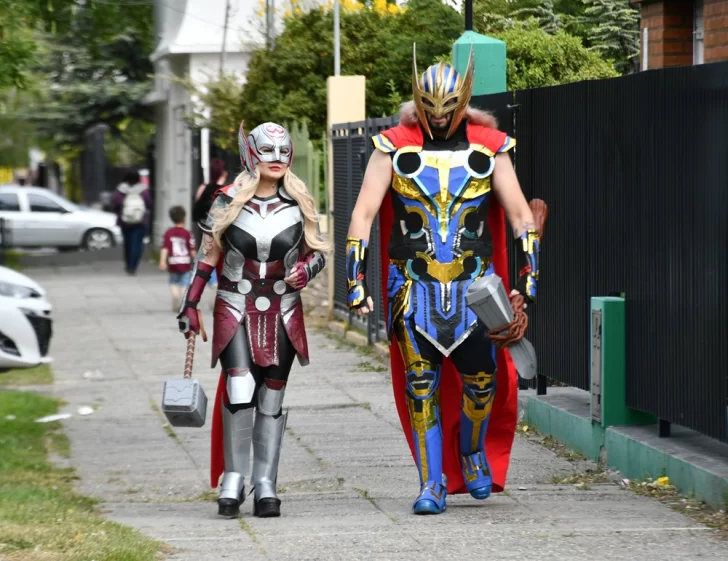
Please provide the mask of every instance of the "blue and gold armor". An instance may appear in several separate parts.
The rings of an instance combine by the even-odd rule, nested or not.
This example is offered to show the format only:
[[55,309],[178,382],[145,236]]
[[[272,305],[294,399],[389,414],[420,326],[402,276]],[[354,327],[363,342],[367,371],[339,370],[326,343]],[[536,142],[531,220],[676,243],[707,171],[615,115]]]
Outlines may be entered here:
[[508,136],[496,151],[467,141],[466,127],[465,123],[446,141],[424,141],[422,146],[405,146],[398,149],[383,134],[373,138],[374,147],[392,156],[393,172],[391,192],[394,220],[388,251],[390,259],[387,290],[389,335],[395,334],[405,365],[407,401],[420,477],[421,491],[413,506],[415,513],[436,513],[445,510],[446,484],[443,480],[441,423],[439,393],[442,359],[449,356],[459,373],[463,384],[461,412],[460,449],[461,467],[468,491],[476,498],[485,499],[491,494],[492,478],[484,447],[485,435],[496,389],[496,369],[495,350],[484,327],[465,303],[466,290],[474,280],[494,272],[491,260],[493,249],[488,223],[488,215],[496,153],[509,150],[516,142]]
[[[413,50],[413,100],[403,106],[400,124],[372,138],[374,148],[392,157],[392,182],[379,216],[383,243],[381,267],[386,286],[387,314],[395,402],[419,471],[421,490],[412,507],[415,514],[436,514],[445,511],[447,492],[468,492],[478,500],[503,489],[516,421],[515,371],[502,351],[496,351],[484,326],[466,304],[465,295],[470,284],[485,275],[497,273],[508,286],[508,268],[503,207],[492,196],[492,178],[498,153],[510,150],[516,142],[498,129],[494,118],[470,107],[473,78],[473,50],[466,71],[461,75],[451,64],[437,63],[419,75]],[[366,298],[362,247],[364,240],[351,239],[347,245],[347,282],[350,309],[360,307]],[[526,239],[523,245],[533,247],[530,280],[523,284],[534,293],[537,276],[537,243]],[[492,429],[486,438],[492,455],[492,467],[485,450],[486,432],[490,423]],[[496,385],[501,386],[502,398],[495,402]],[[523,275],[530,274],[524,264]],[[377,188],[375,173],[372,187]]]

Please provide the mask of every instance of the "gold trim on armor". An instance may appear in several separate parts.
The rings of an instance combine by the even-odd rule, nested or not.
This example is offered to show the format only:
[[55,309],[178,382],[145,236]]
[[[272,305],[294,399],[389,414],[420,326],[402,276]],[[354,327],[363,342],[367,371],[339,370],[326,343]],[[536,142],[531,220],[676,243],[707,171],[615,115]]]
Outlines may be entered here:
[[[479,372],[473,375],[462,374],[463,390],[463,413],[473,424],[473,428],[471,442],[471,452],[477,451],[479,444],[479,438],[481,425],[486,421],[492,409],[495,393],[493,384],[495,380],[496,373]],[[480,392],[485,392],[490,385],[491,388],[487,395],[481,398],[475,397],[474,399],[466,393],[465,388],[468,386],[475,388]]]
[[[429,385],[420,389],[413,388],[410,382],[411,373],[415,375],[411,377],[415,379],[425,371],[437,372],[437,365],[425,359],[415,351],[414,343],[410,338],[403,322],[398,320],[394,325],[398,343],[405,367],[404,374],[407,378],[407,384],[408,392],[406,396],[406,401],[412,430],[417,434],[418,448],[420,460],[420,465],[423,481],[428,481],[429,477],[428,470],[429,465],[428,461],[425,438],[426,434],[429,429],[438,425],[437,409],[440,403],[439,385],[429,398],[425,396],[432,391]],[[409,391],[416,397],[411,397]]]

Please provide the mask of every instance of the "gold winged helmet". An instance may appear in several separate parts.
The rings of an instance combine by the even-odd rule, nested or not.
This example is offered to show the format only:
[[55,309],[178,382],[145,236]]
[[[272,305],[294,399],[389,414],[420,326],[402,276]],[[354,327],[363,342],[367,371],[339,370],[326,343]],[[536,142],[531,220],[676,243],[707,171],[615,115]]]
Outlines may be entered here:
[[413,69],[412,82],[414,102],[416,114],[426,133],[433,139],[433,135],[427,118],[428,114],[436,118],[443,117],[452,113],[450,124],[446,137],[449,138],[459,126],[466,114],[472,94],[473,80],[473,50],[471,46],[467,68],[464,76],[460,75],[454,66],[442,62],[429,66],[421,76],[418,75],[416,57],[416,47],[413,43]]

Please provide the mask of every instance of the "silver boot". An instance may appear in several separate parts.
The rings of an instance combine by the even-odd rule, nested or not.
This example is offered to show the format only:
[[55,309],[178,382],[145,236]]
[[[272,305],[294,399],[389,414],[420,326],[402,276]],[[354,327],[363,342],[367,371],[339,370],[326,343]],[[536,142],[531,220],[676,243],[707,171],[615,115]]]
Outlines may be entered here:
[[271,517],[280,516],[280,501],[277,496],[276,489],[276,483],[282,440],[286,425],[287,413],[275,419],[274,415],[280,413],[285,389],[275,390],[263,386],[260,391],[257,411],[253,433],[253,447],[254,451],[253,470],[251,481],[254,488],[254,515],[261,517]]
[[220,494],[218,500],[218,512],[220,516],[235,517],[239,515],[239,507],[245,499],[244,488],[245,478],[250,475],[251,445],[253,433],[254,415],[254,408],[244,409],[232,414],[226,407],[222,407],[223,423],[224,455],[225,471],[223,475]]

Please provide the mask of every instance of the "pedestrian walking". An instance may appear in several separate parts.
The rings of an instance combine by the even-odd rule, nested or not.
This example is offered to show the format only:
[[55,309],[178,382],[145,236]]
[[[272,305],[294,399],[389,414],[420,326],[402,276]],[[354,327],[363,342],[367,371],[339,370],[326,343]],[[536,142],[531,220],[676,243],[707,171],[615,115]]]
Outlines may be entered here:
[[[504,489],[517,419],[517,374],[508,354],[493,345],[487,328],[467,305],[468,288],[478,279],[496,273],[507,288],[510,281],[505,234],[507,218],[517,241],[515,256],[519,271],[511,298],[514,309],[535,301],[539,270],[540,236],[533,213],[520,187],[509,154],[516,141],[498,129],[495,118],[470,106],[473,80],[473,53],[464,75],[442,61],[418,75],[413,52],[413,100],[403,105],[399,124],[372,137],[372,151],[346,239],[346,267],[349,308],[360,317],[374,310],[368,294],[367,271],[380,269],[385,289],[383,307],[387,312],[392,382],[398,414],[420,475],[420,492],[411,506],[415,514],[439,514],[446,510],[446,495],[467,493],[480,501]],[[381,235],[380,262],[367,264],[371,225],[378,214]]]
[[185,291],[190,283],[193,260],[196,259],[195,243],[190,232],[185,226],[186,211],[182,206],[173,206],[169,212],[169,216],[174,225],[165,232],[160,257],[160,270],[169,272],[169,285],[172,298],[172,310],[178,313]]
[[282,407],[288,378],[295,358],[303,365],[308,364],[309,358],[300,291],[323,269],[330,246],[319,234],[314,201],[306,186],[290,169],[293,152],[293,142],[287,130],[277,123],[263,123],[246,136],[241,123],[238,139],[243,170],[232,184],[218,191],[205,221],[199,224],[204,233],[192,281],[179,316],[180,329],[188,336],[199,331],[198,304],[212,272],[217,268],[220,281],[215,306],[212,343],[212,367],[221,362],[222,370],[214,405],[211,452],[211,486],[221,488],[218,500],[218,514],[227,517],[240,516],[240,506],[246,498],[245,479],[248,475],[253,489],[253,513],[260,517],[280,517],[280,505],[276,485],[281,446],[287,416]]
[[112,200],[112,207],[117,216],[117,223],[122,231],[124,242],[124,251],[125,269],[128,275],[135,275],[143,253],[144,239],[149,221],[151,202],[151,195],[148,187],[141,182],[139,173],[135,170],[130,170],[122,177],[122,182],[115,191]]

